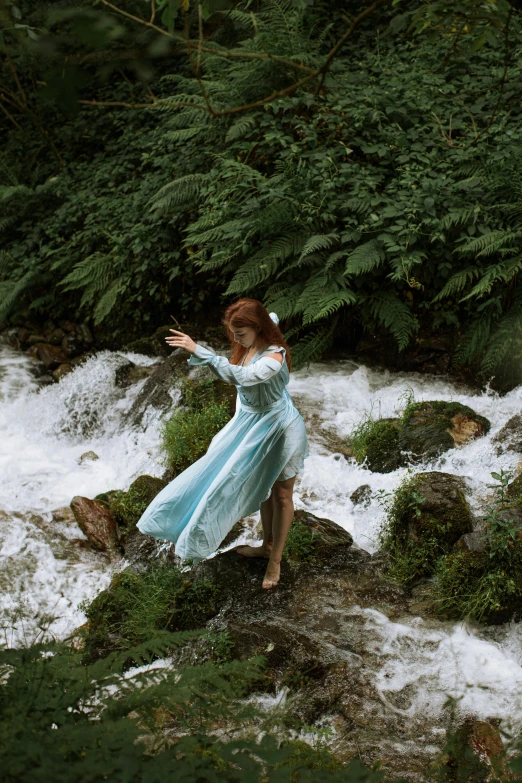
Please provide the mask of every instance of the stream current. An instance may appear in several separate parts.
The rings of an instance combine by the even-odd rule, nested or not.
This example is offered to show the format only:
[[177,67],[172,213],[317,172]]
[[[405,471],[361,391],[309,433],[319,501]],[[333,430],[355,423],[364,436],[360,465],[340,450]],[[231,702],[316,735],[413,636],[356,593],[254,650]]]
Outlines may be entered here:
[[[74,494],[91,497],[110,489],[124,489],[140,474],[162,475],[164,469],[160,448],[161,413],[150,407],[139,428],[132,426],[127,415],[145,381],[123,389],[116,385],[116,371],[126,359],[145,366],[156,360],[132,353],[98,352],[55,385],[37,377],[34,360],[0,343],[0,644],[15,646],[52,636],[63,639],[86,619],[78,604],[95,596],[108,585],[113,572],[122,566],[87,548],[84,534],[70,517],[55,510],[68,506]],[[374,493],[394,491],[406,474],[406,468],[387,474],[372,473],[337,451],[344,440],[365,415],[392,417],[402,409],[407,394],[417,400],[458,400],[491,420],[490,434],[448,453],[430,464],[413,467],[413,471],[435,469],[466,477],[472,509],[478,512],[485,504],[492,471],[517,469],[518,456],[512,451],[497,457],[491,439],[522,406],[522,386],[501,397],[490,391],[476,392],[440,377],[372,369],[347,361],[317,364],[292,374],[289,390],[307,423],[311,452],[296,488],[296,507],[333,520],[349,530],[360,547],[374,552],[384,513]],[[373,667],[371,674],[384,705],[406,716],[439,715],[448,696],[460,698],[460,710],[481,719],[500,718],[505,728],[519,731],[522,725],[522,625],[512,623],[494,628],[408,617],[394,622],[375,609],[357,609],[364,621]],[[369,505],[354,505],[349,496],[362,484],[369,484],[373,495]],[[99,459],[79,461],[86,451],[94,451]]]

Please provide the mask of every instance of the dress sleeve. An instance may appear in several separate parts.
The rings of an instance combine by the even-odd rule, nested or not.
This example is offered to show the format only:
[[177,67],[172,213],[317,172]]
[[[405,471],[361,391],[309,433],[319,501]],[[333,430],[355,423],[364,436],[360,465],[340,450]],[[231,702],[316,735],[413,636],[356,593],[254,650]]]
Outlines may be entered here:
[[[244,367],[232,365],[226,357],[216,355],[215,352],[198,344],[195,351],[188,360],[189,365],[207,365],[214,374],[226,382],[238,386],[250,386],[265,382],[281,370],[282,364],[275,359],[265,356]],[[277,349],[283,351],[285,349]]]

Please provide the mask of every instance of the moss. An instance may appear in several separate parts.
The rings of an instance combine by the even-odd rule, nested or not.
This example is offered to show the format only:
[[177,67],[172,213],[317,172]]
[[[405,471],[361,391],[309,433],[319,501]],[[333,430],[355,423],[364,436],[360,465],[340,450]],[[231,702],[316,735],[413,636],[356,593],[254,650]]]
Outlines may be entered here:
[[369,469],[376,472],[387,473],[397,469],[401,465],[402,460],[399,448],[399,433],[400,419],[384,419],[375,421],[370,418],[362,423],[353,433],[350,440],[350,445],[357,461],[361,464],[365,461]]
[[461,551],[450,554],[437,564],[431,604],[433,609],[439,614],[453,618],[469,618],[479,621],[499,622],[510,619],[515,611],[519,610],[522,597],[522,542],[518,538],[509,557],[491,557],[489,552],[471,552]]
[[491,426],[487,419],[477,414],[469,407],[456,402],[432,401],[415,403],[410,400],[399,419],[383,419],[375,420],[368,418],[356,427],[350,438],[350,445],[356,459],[360,464],[365,461],[370,470],[376,472],[387,473],[407,465],[412,459],[417,460],[433,458],[453,447],[460,442],[466,442],[470,437],[487,433]]
[[158,631],[165,630],[173,631],[199,628],[217,612],[216,586],[206,579],[185,579],[179,569],[170,565],[156,564],[143,574],[125,571],[114,577],[108,589],[101,592],[90,604],[82,606],[88,618],[87,632],[85,642],[85,657],[88,662],[103,656],[114,650],[123,651],[156,638]]
[[415,403],[411,401],[406,407],[402,415],[399,439],[400,451],[417,459],[426,458],[433,458],[455,446],[455,441],[450,432],[455,430],[456,420],[464,423],[471,422],[475,425],[477,434],[486,434],[490,428],[490,423],[486,418],[477,414],[469,407],[457,402],[433,401]]
[[180,473],[205,454],[213,438],[228,422],[232,413],[232,402],[235,408],[236,388],[213,379],[208,379],[198,382],[187,378],[183,383],[181,389],[183,409],[177,409],[165,423],[163,429],[163,446],[170,469],[175,473]]
[[158,355],[158,348],[151,338],[139,338],[123,346],[124,350],[153,357]]
[[508,485],[507,490],[507,494],[510,500],[516,503],[517,502],[522,501],[522,472],[519,475],[515,477],[513,481]]
[[131,485],[128,491],[112,497],[109,507],[119,527],[125,531],[127,531],[134,527],[150,503],[162,489],[166,486],[165,482],[158,478],[145,475],[141,475]]
[[391,576],[401,583],[408,584],[420,578],[432,575],[436,569],[439,558],[449,553],[460,536],[471,531],[471,513],[463,492],[458,486],[458,479],[448,474],[434,473],[420,473],[404,481],[387,503],[387,519],[381,533],[381,544],[392,558]]

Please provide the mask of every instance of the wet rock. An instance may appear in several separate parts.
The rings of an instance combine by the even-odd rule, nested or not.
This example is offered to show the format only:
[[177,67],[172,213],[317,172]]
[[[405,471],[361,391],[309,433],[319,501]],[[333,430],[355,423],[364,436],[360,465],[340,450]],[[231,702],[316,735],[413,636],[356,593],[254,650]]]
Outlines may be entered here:
[[50,344],[58,346],[61,345],[62,341],[65,336],[65,331],[59,327],[54,329],[50,332],[48,340],[47,340]]
[[69,333],[64,336],[62,340],[61,345],[62,350],[67,357],[72,357],[77,355],[81,353],[83,348],[82,343],[74,333]]
[[155,367],[138,394],[128,414],[130,419],[135,425],[139,425],[146,411],[150,407],[162,409],[169,409],[173,404],[173,392],[177,380],[187,375],[189,371],[189,366],[187,362],[187,353],[180,348],[170,356]]
[[336,523],[328,519],[317,517],[309,512],[302,510],[298,510],[294,514],[293,526],[299,526],[312,534],[311,541],[310,559],[317,565],[321,564],[338,567],[346,561],[353,561],[354,557],[359,559],[361,550],[351,550],[353,543],[353,538],[350,533]]
[[129,532],[125,539],[124,546],[124,555],[131,565],[135,565],[142,564],[146,566],[153,562],[157,562],[170,563],[179,567],[181,564],[181,560],[175,553],[175,549],[174,544],[165,541],[157,540],[153,537],[142,533],[134,526]]
[[105,552],[113,552],[116,548],[118,538],[117,534],[116,521],[105,505],[97,501],[88,499],[87,497],[75,496],[71,502],[71,508],[79,526],[95,549]]
[[421,460],[434,458],[451,448],[465,444],[471,439],[486,434],[490,428],[490,424],[487,419],[477,414],[470,407],[454,402],[430,401],[409,405],[402,420],[399,437],[399,448],[403,454],[411,455],[412,459]]
[[154,371],[156,365],[146,366],[139,366],[129,360],[118,367],[115,374],[115,385],[121,388],[125,388],[144,379],[149,377]]
[[499,456],[506,451],[513,451],[522,454],[522,415],[518,414],[508,420],[508,421],[492,440],[496,447],[496,452]]
[[[124,346],[124,350],[139,353],[150,356],[161,356],[168,357],[172,355],[172,349],[165,341],[165,337],[172,336],[171,329],[179,329],[176,324],[173,323],[158,327],[152,336],[140,338],[128,343]],[[227,350],[227,341],[223,327],[202,327],[194,324],[182,323],[180,325],[182,330],[191,336],[196,342],[200,342],[211,345],[216,350]]]
[[455,544],[455,548],[457,551],[474,552],[483,552],[486,550],[487,542],[487,537],[484,531],[480,530],[475,530],[475,531],[462,535]]
[[70,506],[60,506],[60,508],[56,508],[51,512],[52,516],[53,522],[61,522],[70,525],[76,522],[76,518]]
[[461,477],[441,472],[429,472],[416,474],[408,491],[417,493],[417,501],[408,503],[407,498],[404,507],[402,522],[407,528],[409,537],[418,542],[427,536],[438,538],[444,549],[453,546],[464,534],[472,532],[472,518],[469,506],[464,495],[465,483]]
[[99,456],[93,451],[87,451],[82,454],[78,460],[79,464],[83,464],[84,462],[91,461],[95,461],[99,459]]
[[92,333],[87,324],[83,323],[78,325],[76,331],[78,335],[83,342],[88,344],[92,344],[94,340]]
[[371,471],[383,473],[388,473],[395,470],[403,464],[403,459],[399,447],[399,435],[401,424],[401,419],[388,418],[369,423],[365,430],[364,436],[357,449],[355,440],[352,444],[357,461],[366,464]]
[[42,334],[30,334],[27,338],[25,342],[30,346],[40,343],[45,343],[47,342],[45,336]]
[[67,357],[60,347],[45,343],[39,343],[34,346],[36,357],[44,364],[47,369],[53,369],[57,368],[62,364],[67,363]]
[[500,778],[506,780],[507,766],[502,740],[498,727],[489,722],[468,718],[450,739],[449,750],[437,764],[439,774],[442,779],[450,781],[464,781],[471,783],[489,783]]
[[59,382],[63,377],[73,371],[74,367],[68,363],[60,364],[58,368],[52,371],[52,375],[55,381]]
[[67,320],[61,320],[58,325],[61,328],[66,332],[72,333],[75,332],[76,328],[76,324],[71,321]]
[[161,479],[147,475],[141,475],[130,486],[126,493],[121,492],[114,496],[110,502],[110,510],[118,526],[119,530],[120,538],[124,539],[127,534],[137,523],[147,507],[156,496],[167,484]]
[[350,495],[350,499],[354,505],[362,505],[365,507],[369,506],[371,500],[372,492],[370,484],[365,484],[360,486]]

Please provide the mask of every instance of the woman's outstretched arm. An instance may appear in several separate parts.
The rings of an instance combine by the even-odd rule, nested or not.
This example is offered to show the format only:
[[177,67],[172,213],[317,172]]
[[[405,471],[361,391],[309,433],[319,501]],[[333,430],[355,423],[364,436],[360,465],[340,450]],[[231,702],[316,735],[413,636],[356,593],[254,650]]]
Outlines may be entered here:
[[216,355],[212,350],[197,345],[188,361],[190,365],[207,365],[212,372],[226,382],[238,386],[249,386],[258,384],[268,380],[281,369],[282,361],[270,356],[264,356],[255,362],[243,367],[232,365],[226,357]]
[[191,355],[188,361],[192,365],[207,365],[212,372],[226,382],[238,386],[248,386],[264,382],[281,370],[285,349],[281,348],[277,353],[263,357],[245,367],[232,365],[226,357],[216,355],[214,351],[197,344],[186,334],[172,329],[174,336],[165,338],[168,344],[175,348],[180,347],[188,351]]

